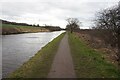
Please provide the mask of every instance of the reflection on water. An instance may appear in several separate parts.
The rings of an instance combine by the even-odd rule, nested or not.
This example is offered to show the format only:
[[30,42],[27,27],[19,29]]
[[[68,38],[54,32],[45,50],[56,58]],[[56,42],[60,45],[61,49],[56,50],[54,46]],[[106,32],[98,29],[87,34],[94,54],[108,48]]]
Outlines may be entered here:
[[21,34],[13,35],[6,35],[2,37],[2,68],[3,66],[2,71],[3,78],[4,77],[8,75],[8,74],[12,72],[17,68],[22,65],[25,61],[29,60],[30,57],[34,56],[34,54],[49,42],[62,33],[64,31],[58,31],[56,32],[50,32],[34,33]]

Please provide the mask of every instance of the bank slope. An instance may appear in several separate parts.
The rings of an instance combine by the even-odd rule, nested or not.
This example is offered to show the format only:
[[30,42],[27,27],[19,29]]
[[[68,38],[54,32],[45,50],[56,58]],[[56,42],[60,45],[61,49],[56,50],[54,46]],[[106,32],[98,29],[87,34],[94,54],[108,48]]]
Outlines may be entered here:
[[2,29],[2,33],[3,35],[10,34],[14,34],[27,33],[41,32],[49,32],[51,30],[44,28],[40,27],[26,26],[20,25],[6,24],[2,24],[2,27],[0,29]]
[[29,61],[25,63],[19,68],[8,76],[8,78],[46,78],[50,70],[51,66],[52,63],[56,52],[58,48],[59,44],[65,33],[62,33],[61,35],[56,38],[52,41],[48,43],[48,44],[35,54],[36,55],[32,57]]
[[70,43],[71,52],[73,59],[75,69],[77,77],[80,78],[118,78],[120,76],[120,72],[119,72],[117,67],[109,63],[105,60],[102,58],[102,54],[99,54],[102,52],[98,52],[87,46],[84,42],[84,41],[81,40],[74,34],[69,33],[69,45]]

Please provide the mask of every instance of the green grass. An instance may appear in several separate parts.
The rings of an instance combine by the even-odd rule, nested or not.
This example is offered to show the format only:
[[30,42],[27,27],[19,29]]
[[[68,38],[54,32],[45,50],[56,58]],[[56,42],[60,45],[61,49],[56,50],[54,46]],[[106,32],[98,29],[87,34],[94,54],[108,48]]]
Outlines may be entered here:
[[44,47],[39,51],[38,50],[38,54],[37,52],[36,55],[29,60],[29,61],[25,63],[19,68],[14,72],[9,75],[8,78],[46,78],[50,70],[52,62],[54,58],[56,52],[58,48],[59,44],[65,33],[62,33],[61,35],[56,38],[52,41],[50,42]]
[[79,38],[73,33],[74,34],[69,33],[69,42],[71,50],[71,52],[73,59],[75,70],[76,74],[78,78],[118,78],[120,75],[120,71],[118,71],[118,68],[113,65],[114,64],[109,63],[102,58],[102,56],[101,52],[98,52],[91,48],[86,45],[84,41],[83,41]]

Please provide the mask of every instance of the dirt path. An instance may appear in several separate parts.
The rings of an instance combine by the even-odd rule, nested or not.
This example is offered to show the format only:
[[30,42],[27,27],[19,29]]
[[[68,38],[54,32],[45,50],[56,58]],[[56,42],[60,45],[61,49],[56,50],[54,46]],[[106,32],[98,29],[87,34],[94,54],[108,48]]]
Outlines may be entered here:
[[68,36],[66,33],[65,35],[61,41],[61,42],[58,49],[57,54],[56,54],[53,62],[52,67],[49,74],[48,73],[48,78],[75,78],[76,77],[73,65],[72,56],[71,58],[70,50],[68,42]]

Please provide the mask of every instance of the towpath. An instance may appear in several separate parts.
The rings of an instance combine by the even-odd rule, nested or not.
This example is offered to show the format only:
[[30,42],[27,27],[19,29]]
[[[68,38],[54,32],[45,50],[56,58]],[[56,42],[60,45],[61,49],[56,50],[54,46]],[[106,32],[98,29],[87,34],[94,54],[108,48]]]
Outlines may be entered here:
[[76,77],[73,64],[72,57],[70,51],[70,49],[68,41],[68,35],[67,32],[61,41],[57,52],[54,59],[51,69],[48,75],[48,78],[76,78]]

